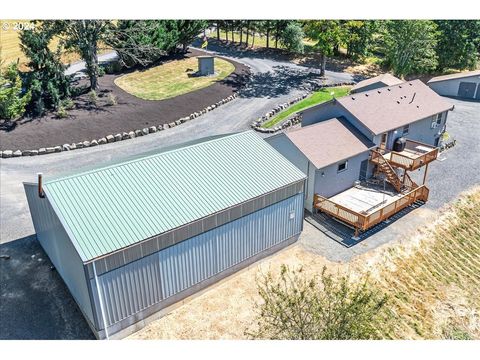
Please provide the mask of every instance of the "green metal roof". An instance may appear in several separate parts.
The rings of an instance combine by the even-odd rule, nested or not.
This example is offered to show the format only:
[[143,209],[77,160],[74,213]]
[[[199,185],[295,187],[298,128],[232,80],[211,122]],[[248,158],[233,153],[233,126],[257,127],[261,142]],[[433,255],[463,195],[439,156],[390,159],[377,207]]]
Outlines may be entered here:
[[181,148],[70,176],[45,182],[43,187],[48,198],[65,227],[83,261],[88,261],[134,244],[140,241],[173,229],[303,179],[305,175],[253,131],[249,131],[219,138]]

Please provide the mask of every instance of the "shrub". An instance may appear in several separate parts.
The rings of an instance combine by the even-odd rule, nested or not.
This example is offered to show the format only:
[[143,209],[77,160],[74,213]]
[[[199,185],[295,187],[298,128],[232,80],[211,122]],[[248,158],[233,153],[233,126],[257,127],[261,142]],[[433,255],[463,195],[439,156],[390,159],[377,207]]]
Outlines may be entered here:
[[75,104],[73,100],[70,98],[66,98],[61,101],[61,105],[60,106],[64,108],[66,110],[73,110],[71,109],[75,108]]
[[98,96],[95,90],[91,90],[88,94],[88,100],[91,105],[97,107],[98,105]]
[[98,76],[100,77],[104,76],[106,72],[104,67],[102,66],[101,65],[98,69]]
[[289,23],[281,35],[280,41],[284,45],[286,49],[295,53],[304,53],[304,48],[303,40],[305,35],[301,26],[297,23]]
[[350,339],[374,339],[381,338],[390,324],[391,314],[387,307],[387,297],[374,287],[367,277],[352,282],[349,277],[345,276],[334,277],[326,272],[325,267],[320,275],[309,279],[304,276],[301,269],[297,271],[293,271],[282,265],[280,276],[276,279],[269,273],[257,280],[258,290],[263,302],[257,305],[257,327],[246,334],[256,339],[292,339],[302,340],[311,339],[315,340]]
[[12,63],[3,71],[0,70],[0,119],[5,120],[15,120],[20,117],[25,113],[26,107],[31,98],[31,92],[22,93],[22,83],[16,63]]
[[56,113],[56,117],[59,118],[67,118],[69,114],[68,113],[67,109],[64,106],[60,105],[57,110]]
[[109,93],[107,99],[107,104],[108,106],[112,106],[117,105],[117,99],[115,95],[111,93]]

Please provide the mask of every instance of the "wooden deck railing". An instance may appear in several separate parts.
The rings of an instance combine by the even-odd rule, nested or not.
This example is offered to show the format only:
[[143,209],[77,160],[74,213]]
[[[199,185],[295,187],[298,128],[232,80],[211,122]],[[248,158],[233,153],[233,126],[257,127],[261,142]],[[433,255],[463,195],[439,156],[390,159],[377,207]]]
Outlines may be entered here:
[[[421,146],[432,149],[414,158],[408,156],[398,152],[394,151],[390,151],[388,160],[393,166],[402,168],[411,171],[415,170],[437,159],[438,153],[438,148],[434,148],[430,145],[415,141],[411,140],[406,140],[406,149],[413,151],[418,152],[417,146]],[[372,162],[378,162],[378,156],[372,153]]]
[[395,201],[380,208],[374,212],[369,214],[362,214],[332,201],[317,194],[314,197],[314,208],[318,210],[326,213],[354,227],[355,229],[355,236],[357,236],[359,231],[364,231],[376,225],[419,200],[423,201],[427,201],[429,193],[429,190],[424,184],[407,193]]
[[395,166],[401,167],[411,171],[415,170],[437,159],[438,153],[438,148],[420,142],[406,139],[406,150],[409,150],[417,152],[419,151],[417,147],[422,146],[426,148],[430,148],[431,150],[424,153],[412,159],[412,158],[392,150],[389,161]]

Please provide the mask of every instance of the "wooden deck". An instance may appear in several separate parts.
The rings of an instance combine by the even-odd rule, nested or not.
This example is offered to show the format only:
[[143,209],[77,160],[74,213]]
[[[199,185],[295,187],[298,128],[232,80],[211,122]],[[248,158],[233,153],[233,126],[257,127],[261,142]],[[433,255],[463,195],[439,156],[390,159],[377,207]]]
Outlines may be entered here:
[[373,187],[354,187],[347,190],[330,198],[326,198],[316,194],[314,198],[314,208],[328,214],[345,223],[354,227],[356,236],[360,231],[364,231],[374,226],[387,219],[396,213],[418,201],[427,201],[429,192],[428,188],[423,185],[405,193],[385,192]]
[[[411,140],[407,140],[405,149],[400,152],[392,151],[384,153],[383,156],[392,166],[401,168],[412,171],[424,166],[437,159],[438,153],[438,148],[419,142]],[[375,163],[378,161],[378,156],[374,153],[372,153],[371,161]]]

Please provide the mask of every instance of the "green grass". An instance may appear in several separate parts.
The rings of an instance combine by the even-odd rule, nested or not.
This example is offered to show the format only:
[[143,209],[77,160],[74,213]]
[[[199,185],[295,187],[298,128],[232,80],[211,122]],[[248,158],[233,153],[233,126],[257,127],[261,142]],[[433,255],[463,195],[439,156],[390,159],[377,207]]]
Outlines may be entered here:
[[136,71],[115,79],[115,84],[127,92],[142,99],[149,100],[161,100],[171,98],[212,85],[214,83],[225,78],[233,72],[235,68],[233,64],[223,59],[215,58],[215,70],[217,74],[214,76],[196,77],[191,75],[198,70],[197,58],[189,58],[185,59],[172,61],[143,71]]
[[[257,48],[266,48],[266,43],[267,37],[264,35],[255,34],[254,47]],[[316,43],[311,40],[305,38],[303,42],[306,47],[311,47]],[[275,36],[270,36],[269,44],[269,48],[275,48]],[[238,31],[234,31],[234,37],[235,43],[240,43],[240,34]],[[220,40],[226,40],[225,34],[225,30],[220,30]],[[212,32],[214,33],[209,34],[209,38],[213,39],[217,39],[217,32]],[[249,41],[249,46],[252,46],[252,42],[253,38],[252,34],[250,32]],[[277,45],[278,49],[284,49],[284,47],[279,40]],[[232,34],[229,30],[228,37],[228,41],[231,42],[232,40]],[[244,32],[242,40],[243,44],[245,44],[246,38],[246,32]]]
[[[330,100],[334,97],[338,98],[347,95],[349,92],[351,87],[345,86],[347,87],[339,87],[325,88],[319,91],[315,92],[308,97],[284,110],[279,113],[264,124],[263,125],[264,128],[269,128],[273,127],[277,124],[284,120],[291,115],[295,113],[308,107],[322,103]],[[333,91],[334,96],[330,95]]]

